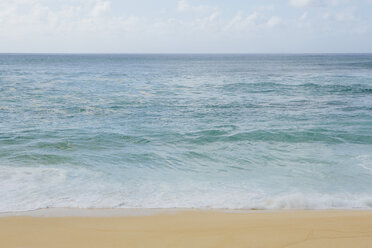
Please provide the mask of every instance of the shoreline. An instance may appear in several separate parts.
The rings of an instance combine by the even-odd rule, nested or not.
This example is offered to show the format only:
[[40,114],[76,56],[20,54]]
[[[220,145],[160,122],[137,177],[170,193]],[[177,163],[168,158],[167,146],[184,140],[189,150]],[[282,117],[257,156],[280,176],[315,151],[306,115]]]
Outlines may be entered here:
[[142,216],[161,215],[174,214],[186,212],[209,212],[232,213],[275,213],[298,212],[325,212],[323,213],[332,212],[372,212],[372,209],[367,208],[349,209],[237,209],[215,208],[44,208],[40,209],[23,211],[0,212],[0,218],[13,217],[39,217],[52,218],[75,217],[87,217],[91,218],[98,217],[96,218],[105,217],[119,217]]
[[[19,247],[37,248],[64,247],[80,248],[111,247],[150,247],[154,248],[173,247],[275,247],[281,248],[285,247],[296,248],[312,247],[365,248],[372,246],[372,210],[289,210],[273,211],[269,210],[233,211],[205,210],[165,209],[150,211],[142,211],[135,209],[130,211],[92,210],[74,210],[72,215],[71,209],[52,210],[38,210],[27,214],[23,213],[17,216],[3,216],[0,220],[0,247],[14,248]],[[70,216],[61,216],[61,213],[67,214],[67,210]],[[86,215],[81,215],[83,211]]]
[[79,217],[116,217],[139,216],[148,216],[161,213],[184,211],[188,209],[166,209],[126,208],[43,208],[39,209],[25,211],[5,212],[0,213],[0,218],[13,217],[44,217],[48,218]]

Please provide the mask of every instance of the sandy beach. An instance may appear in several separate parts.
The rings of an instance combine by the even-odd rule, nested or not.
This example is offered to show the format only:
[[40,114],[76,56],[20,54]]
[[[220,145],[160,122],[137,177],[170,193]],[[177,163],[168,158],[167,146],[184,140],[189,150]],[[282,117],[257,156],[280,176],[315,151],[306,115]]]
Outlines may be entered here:
[[245,212],[235,211],[231,212],[217,211],[156,211],[150,214],[145,211],[126,212],[104,211],[78,210],[62,217],[63,211],[55,211],[50,213],[40,212],[29,214],[8,215],[0,217],[0,247],[38,248],[65,247],[80,248],[91,247],[262,247],[294,248],[307,247],[351,247],[355,248],[372,247],[372,211],[255,211]]

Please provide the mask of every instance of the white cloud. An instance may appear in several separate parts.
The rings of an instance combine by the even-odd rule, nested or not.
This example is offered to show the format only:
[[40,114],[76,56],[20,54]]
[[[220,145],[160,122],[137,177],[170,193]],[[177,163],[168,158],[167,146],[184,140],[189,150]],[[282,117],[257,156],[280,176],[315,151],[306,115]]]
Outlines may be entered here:
[[324,6],[326,5],[325,0],[290,0],[289,3],[292,6],[298,8],[303,8],[312,6],[315,7]]
[[292,6],[297,8],[314,7],[332,7],[339,6],[347,4],[351,2],[350,0],[290,0],[289,3]]
[[101,2],[97,2],[91,12],[92,16],[96,17],[109,10],[110,8],[111,3],[108,1],[99,1]]
[[343,22],[350,22],[357,21],[358,18],[356,16],[353,10],[349,9],[347,10],[335,12],[327,12],[322,14],[322,18],[325,20]]
[[180,11],[184,11],[188,9],[189,7],[189,5],[187,1],[185,0],[179,0],[178,4],[178,8],[176,8]]
[[350,0],[331,0],[330,3],[331,6],[336,6],[345,4],[350,2]]
[[243,30],[256,27],[259,24],[261,17],[257,12],[254,12],[249,15],[245,16],[243,16],[242,12],[239,11],[227,24],[226,26],[225,24],[224,30],[228,31],[235,30]]
[[[50,51],[71,51],[80,52],[93,51],[97,47],[103,49],[114,49],[109,52],[144,52],[142,48],[147,47],[149,52],[158,52],[158,47],[163,47],[165,51],[177,51],[188,51],[184,48],[198,47],[200,42],[204,42],[206,48],[213,43],[216,47],[230,44],[233,49],[239,50],[238,43],[243,44],[249,40],[257,39],[257,47],[269,46],[270,40],[283,40],[307,34],[311,37],[341,37],[350,37],[354,34],[365,34],[365,40],[371,37],[371,26],[370,17],[363,16],[364,12],[356,4],[353,8],[340,4],[347,4],[347,0],[287,0],[291,5],[300,9],[295,12],[288,5],[280,8],[274,8],[274,5],[251,5],[252,12],[239,11],[240,6],[236,6],[235,15],[230,14],[234,9],[225,10],[217,5],[213,6],[196,4],[197,0],[178,0],[178,6],[172,5],[160,15],[154,12],[134,11],[120,0],[0,0],[0,52],[11,52],[14,47],[24,47],[36,52],[43,51],[46,46],[54,47]],[[321,9],[301,9],[315,6],[328,6]],[[306,42],[305,38],[298,37],[299,42]],[[148,0],[136,0],[142,4]],[[333,4],[340,7],[332,8]]]
[[278,16],[274,16],[272,17],[267,21],[267,25],[268,27],[272,27],[276,26],[281,22],[281,18],[277,17]]
[[40,38],[53,35],[58,36],[62,34],[71,35],[76,34],[93,33],[99,31],[103,31],[107,32],[114,29],[126,29],[130,25],[134,25],[133,17],[117,17],[111,16],[103,17],[103,14],[110,11],[110,2],[101,0],[79,1],[74,1],[68,4],[63,4],[55,8],[51,8],[44,3],[44,1],[38,0],[2,0],[3,5],[0,4],[0,36],[14,37],[18,36],[31,34],[36,35]]
[[308,12],[304,12],[299,18],[297,22],[296,23],[297,28],[304,29],[308,29],[312,27],[312,24],[308,17]]
[[244,16],[242,12],[239,11],[223,28],[223,30],[228,31],[239,31],[237,32],[246,31],[254,31],[263,30],[277,26],[281,23],[282,19],[280,17],[276,16],[269,16],[269,17],[259,12],[254,12],[248,15]]
[[305,11],[302,16],[300,18],[301,21],[303,21],[307,19],[308,15],[307,11],[306,13]]
[[186,0],[179,0],[178,3],[177,9],[178,11],[182,11],[201,12],[216,12],[218,11],[216,7],[212,6],[202,5],[192,5]]
[[312,0],[290,0],[290,5],[294,6],[295,7],[299,7],[301,8],[309,6],[311,4]]
[[257,23],[261,17],[261,15],[259,13],[255,12],[251,14],[246,17],[246,21],[249,23],[253,24],[257,24]]

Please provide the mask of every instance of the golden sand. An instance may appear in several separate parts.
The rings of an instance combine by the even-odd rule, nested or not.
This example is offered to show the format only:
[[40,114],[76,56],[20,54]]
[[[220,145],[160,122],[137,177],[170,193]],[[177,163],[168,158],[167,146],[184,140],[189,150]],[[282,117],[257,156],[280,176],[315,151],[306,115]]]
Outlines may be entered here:
[[222,247],[293,248],[311,247],[320,248],[324,247],[331,248],[372,248],[372,211],[318,211],[250,212],[243,213],[239,212],[230,213],[214,211],[191,211],[163,214],[156,214],[151,216],[101,217],[22,217],[18,216],[0,218],[0,248],[51,248],[55,247],[72,248],[147,247],[158,248],[171,247]]

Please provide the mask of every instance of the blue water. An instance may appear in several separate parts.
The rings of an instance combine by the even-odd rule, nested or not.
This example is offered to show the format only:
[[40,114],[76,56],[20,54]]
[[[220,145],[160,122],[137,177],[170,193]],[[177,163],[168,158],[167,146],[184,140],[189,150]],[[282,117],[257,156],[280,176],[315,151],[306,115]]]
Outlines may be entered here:
[[1,54],[0,59],[0,212],[28,210],[47,207],[146,208],[234,208],[253,209],[307,208],[312,209],[337,208],[372,208],[372,55],[13,55]]

